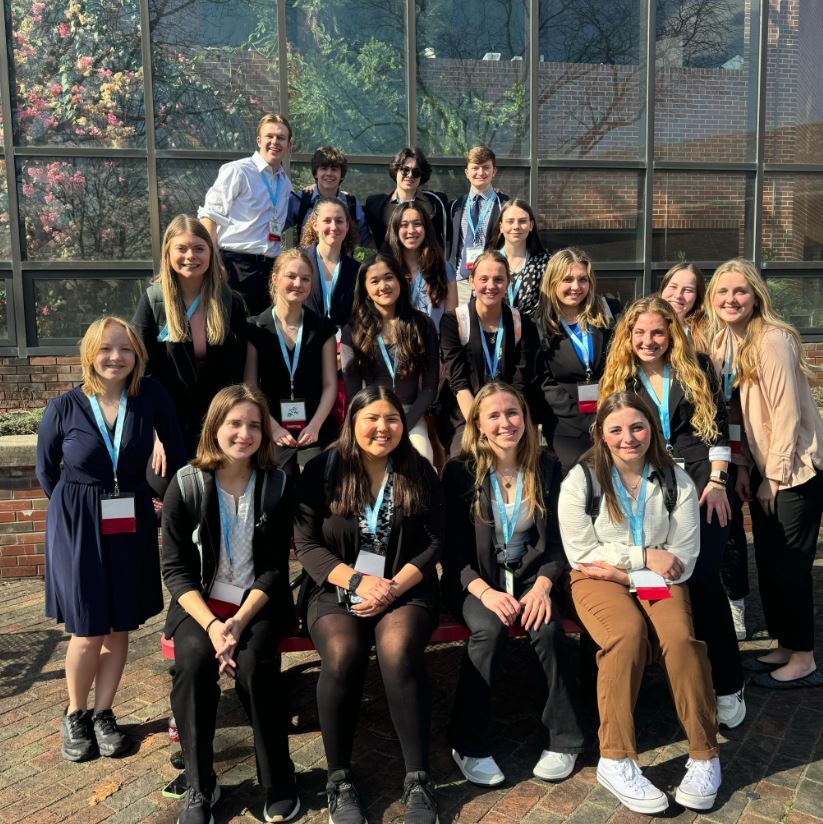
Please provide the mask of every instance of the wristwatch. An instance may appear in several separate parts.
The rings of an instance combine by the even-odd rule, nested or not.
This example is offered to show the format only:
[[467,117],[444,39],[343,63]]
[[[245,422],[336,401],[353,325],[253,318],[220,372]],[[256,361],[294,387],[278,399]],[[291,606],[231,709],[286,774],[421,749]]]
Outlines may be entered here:
[[351,595],[356,594],[356,589],[360,584],[362,580],[363,576],[361,572],[355,572],[350,578],[348,583],[347,590]]
[[710,479],[718,481],[723,484],[726,484],[728,480],[728,473],[724,471],[720,470],[713,470],[710,475]]

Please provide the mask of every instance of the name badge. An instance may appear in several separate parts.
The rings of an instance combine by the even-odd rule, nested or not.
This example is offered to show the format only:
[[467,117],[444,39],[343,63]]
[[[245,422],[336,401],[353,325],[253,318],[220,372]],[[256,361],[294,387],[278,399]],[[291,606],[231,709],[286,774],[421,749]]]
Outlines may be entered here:
[[131,533],[136,533],[135,499],[134,495],[128,494],[119,496],[107,495],[101,495],[100,503],[101,517],[101,535],[109,535]]
[[219,581],[215,581],[213,586],[209,594],[209,599],[223,602],[237,606],[241,604],[245,591],[243,588],[227,582]]
[[475,261],[484,250],[484,246],[472,246],[466,248],[466,268],[470,271],[473,269]]
[[674,461],[675,465],[684,470],[685,472],[685,462],[683,459],[675,458]]
[[275,217],[269,220],[268,231],[268,242],[278,242],[281,240],[282,228],[279,220]]
[[386,557],[367,550],[361,549],[358,554],[357,559],[354,566],[355,570],[361,573],[381,578],[385,577],[385,567]]
[[582,413],[595,413],[597,410],[597,406],[599,398],[599,387],[597,383],[590,383],[581,383],[577,385],[578,401],[578,411]]
[[742,451],[742,429],[741,425],[735,424],[729,424],[729,436],[731,452],[734,454],[740,454]]
[[301,399],[296,399],[292,400],[280,400],[281,422],[282,426],[289,431],[294,432],[299,432],[305,427],[306,421],[306,410],[305,401]]
[[514,572],[506,566],[499,566],[499,585],[509,595],[514,596]]

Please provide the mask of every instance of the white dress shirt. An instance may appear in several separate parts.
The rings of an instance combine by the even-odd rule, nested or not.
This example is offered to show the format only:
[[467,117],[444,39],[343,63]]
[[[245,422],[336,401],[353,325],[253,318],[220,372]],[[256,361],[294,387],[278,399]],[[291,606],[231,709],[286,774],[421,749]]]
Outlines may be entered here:
[[[256,483],[252,482],[236,504],[234,496],[229,492],[218,487],[217,492],[221,496],[225,512],[234,514],[236,509],[237,517],[230,531],[230,540],[234,565],[229,562],[222,522],[220,531],[221,545],[217,571],[215,580],[232,584],[244,590],[250,589],[256,577],[254,569],[253,550],[254,524],[254,496]],[[230,573],[233,567],[233,579]]]
[[[257,151],[252,156],[223,164],[213,185],[207,192],[204,205],[198,209],[198,218],[209,218],[216,224],[219,249],[250,254],[262,254],[272,258],[277,256],[281,249],[280,241],[268,241],[269,224],[273,216],[277,218],[282,232],[286,228],[292,187],[291,182],[282,165],[275,174]],[[268,178],[272,193],[277,193],[276,207],[272,203],[272,198],[263,175]],[[278,181],[281,188],[277,192]]]

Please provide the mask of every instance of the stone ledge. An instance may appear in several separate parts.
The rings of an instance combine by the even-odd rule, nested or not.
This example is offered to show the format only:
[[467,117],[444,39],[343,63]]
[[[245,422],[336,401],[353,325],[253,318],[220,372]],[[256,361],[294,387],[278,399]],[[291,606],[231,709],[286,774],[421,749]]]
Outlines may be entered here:
[[11,435],[0,437],[0,469],[8,468],[31,467],[35,466],[37,435]]

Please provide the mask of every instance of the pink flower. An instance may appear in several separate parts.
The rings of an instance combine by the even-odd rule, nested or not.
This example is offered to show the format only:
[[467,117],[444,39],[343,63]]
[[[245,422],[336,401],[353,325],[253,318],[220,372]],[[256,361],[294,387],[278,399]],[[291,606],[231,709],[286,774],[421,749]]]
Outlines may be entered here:
[[59,27],[59,33],[61,37],[65,39],[69,36],[70,32],[69,26],[65,23],[60,23],[58,29]]
[[40,311],[43,316],[46,316],[50,314],[50,308],[47,306],[43,306]]
[[88,56],[78,57],[77,64],[77,68],[82,71],[88,69],[92,66],[93,62],[93,58]]
[[56,82],[51,85],[50,90],[52,94],[57,95],[62,94],[62,86]]
[[32,4],[32,10],[33,14],[38,15],[42,13],[46,6],[45,2],[36,2]]
[[22,190],[25,198],[32,198],[34,191],[34,186],[30,183],[24,183],[22,186]]

